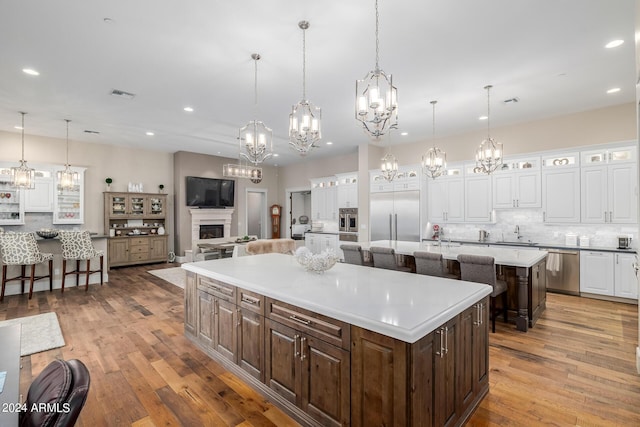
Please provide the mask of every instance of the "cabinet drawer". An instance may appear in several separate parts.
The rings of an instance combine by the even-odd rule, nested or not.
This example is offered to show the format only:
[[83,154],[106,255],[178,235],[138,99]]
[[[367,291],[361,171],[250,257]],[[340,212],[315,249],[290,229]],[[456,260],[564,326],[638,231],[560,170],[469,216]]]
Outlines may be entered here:
[[149,245],[149,239],[147,238],[141,237],[143,238],[137,237],[135,238],[130,238],[130,245],[144,245],[148,247]]
[[132,261],[147,261],[148,259],[148,252],[144,252],[142,253],[130,253],[129,260]]
[[130,245],[129,249],[131,254],[148,254],[149,252],[149,246],[147,245]]
[[278,322],[286,325],[340,347],[349,350],[350,328],[348,324],[310,311],[268,298],[266,308],[266,317]]
[[264,302],[265,298],[261,295],[254,292],[249,291],[242,289],[237,289],[238,297],[237,305],[244,309],[254,312],[261,315],[264,315]]
[[236,290],[235,286],[229,285],[206,277],[198,276],[198,289],[206,292],[219,298],[219,299],[231,302],[234,304],[236,303]]

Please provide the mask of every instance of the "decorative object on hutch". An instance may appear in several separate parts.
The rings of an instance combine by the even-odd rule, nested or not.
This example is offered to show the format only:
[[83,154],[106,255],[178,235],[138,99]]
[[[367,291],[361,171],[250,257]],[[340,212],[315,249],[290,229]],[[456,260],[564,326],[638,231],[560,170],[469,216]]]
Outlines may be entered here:
[[[398,165],[396,157],[392,153],[387,153],[381,160],[381,172],[386,181],[392,181],[395,177],[398,171]],[[389,130],[389,146],[391,146],[391,133]]]
[[104,199],[105,210],[104,217],[104,234],[110,236],[108,240],[108,255],[109,267],[160,262],[166,261],[168,256],[168,236],[165,232],[165,228],[167,195],[154,193],[122,192],[104,192]]
[[392,81],[392,75],[384,72],[379,66],[379,33],[378,29],[379,23],[378,1],[376,0],[375,5],[376,28],[375,33],[376,61],[374,70],[369,72],[363,79],[356,81],[356,109],[355,116],[357,121],[361,122],[364,129],[371,137],[378,139],[388,131],[393,128],[397,128],[397,90]]
[[300,155],[304,156],[314,148],[321,138],[321,108],[314,105],[306,99],[306,31],[309,27],[309,22],[303,20],[298,23],[299,28],[303,30],[303,68],[302,91],[302,100],[292,107],[292,112],[289,117],[289,143],[291,147],[297,151]]
[[159,189],[159,193],[161,193],[162,194],[164,189],[164,185],[162,184],[161,183],[158,187]]
[[490,174],[496,170],[499,166],[503,164],[503,143],[498,143],[490,137],[490,90],[493,85],[488,85],[483,88],[487,90],[487,138],[481,143],[476,152],[476,160],[477,166],[484,173]]
[[257,120],[258,110],[258,91],[257,87],[258,81],[258,60],[261,58],[259,54],[255,53],[250,56],[254,60],[255,68],[254,91],[254,115],[256,118],[243,127],[239,129],[239,139],[241,147],[240,151],[240,155],[255,165],[262,163],[273,155],[272,134],[272,130],[265,125],[262,121]]
[[114,181],[110,178],[108,176],[105,180],[106,186],[107,191],[110,191],[111,187],[111,183]]
[[16,188],[23,189],[35,189],[35,171],[33,168],[29,168],[24,157],[24,117],[27,112],[20,112],[21,116],[21,134],[22,156],[20,162],[20,166],[14,167],[11,168],[11,185]]
[[422,170],[425,175],[433,179],[434,179],[444,174],[446,169],[446,152],[435,146],[435,108],[437,101],[432,99],[431,103],[433,108],[432,131],[432,141],[434,142],[434,146],[427,151],[422,157]]
[[77,184],[79,180],[78,172],[72,170],[69,161],[69,124],[71,120],[65,118],[66,126],[66,158],[65,169],[60,171],[56,172],[58,182],[61,189],[65,190],[69,190],[73,189]]

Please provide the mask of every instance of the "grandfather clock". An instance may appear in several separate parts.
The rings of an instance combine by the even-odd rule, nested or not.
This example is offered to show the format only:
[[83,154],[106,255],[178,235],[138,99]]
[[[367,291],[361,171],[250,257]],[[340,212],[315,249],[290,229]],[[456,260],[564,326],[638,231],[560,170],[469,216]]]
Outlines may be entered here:
[[281,206],[276,204],[271,206],[271,210],[272,232],[272,238],[275,239],[280,238],[280,224],[281,210]]

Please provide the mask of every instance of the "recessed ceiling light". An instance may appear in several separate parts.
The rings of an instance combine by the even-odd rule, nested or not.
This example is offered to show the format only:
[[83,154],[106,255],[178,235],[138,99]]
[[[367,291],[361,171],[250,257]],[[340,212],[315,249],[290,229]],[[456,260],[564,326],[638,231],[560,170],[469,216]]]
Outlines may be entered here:
[[21,70],[26,74],[34,76],[39,76],[40,74],[38,71],[30,68],[25,68]]
[[327,140],[326,145],[333,145],[333,142],[329,141],[328,142]]
[[147,136],[153,136],[155,135],[154,132],[148,131],[146,133]]
[[182,109],[186,112],[192,112],[195,110],[191,107],[187,106]]
[[477,119],[480,120],[487,120],[488,118],[488,116],[481,116]]
[[401,132],[400,135],[403,136],[407,136],[408,134],[408,132],[404,131],[406,132]]
[[279,154],[275,153],[274,155],[273,153],[273,157],[279,157]]
[[612,88],[608,90],[607,89],[607,94],[611,94],[615,93],[620,92],[621,89],[619,88]]
[[23,127],[19,125],[15,125],[14,128],[18,130],[22,130],[23,128]]
[[619,46],[623,44],[624,42],[624,40],[618,39],[610,42],[605,45],[606,48],[614,48]]

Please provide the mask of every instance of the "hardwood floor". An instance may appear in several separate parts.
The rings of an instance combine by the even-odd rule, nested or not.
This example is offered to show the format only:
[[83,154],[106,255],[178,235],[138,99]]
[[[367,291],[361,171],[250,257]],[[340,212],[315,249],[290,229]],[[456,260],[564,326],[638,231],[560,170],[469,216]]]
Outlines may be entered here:
[[[297,425],[291,419],[210,359],[184,338],[182,290],[148,273],[148,269],[167,268],[166,264],[110,270],[110,283],[101,286],[91,286],[87,294],[82,288],[69,287],[62,296],[59,291],[35,293],[31,302],[25,296],[8,296],[0,306],[0,320],[54,311],[58,314],[66,346],[22,358],[21,391],[25,393],[34,377],[54,358],[80,358],[91,371],[91,390],[77,426],[286,426]],[[637,306],[549,293],[546,311],[535,327],[525,334],[498,320],[496,334],[490,334],[490,391],[467,425],[473,426],[496,425],[626,426],[640,425],[640,378],[635,370],[635,349],[638,339]]]

